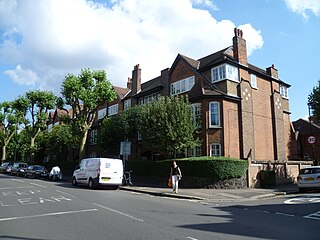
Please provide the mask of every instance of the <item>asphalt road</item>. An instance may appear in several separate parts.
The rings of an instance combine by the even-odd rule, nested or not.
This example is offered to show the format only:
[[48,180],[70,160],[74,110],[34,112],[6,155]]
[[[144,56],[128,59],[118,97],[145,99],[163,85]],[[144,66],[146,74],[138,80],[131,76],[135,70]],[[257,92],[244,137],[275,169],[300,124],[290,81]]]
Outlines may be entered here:
[[112,239],[128,239],[132,240],[143,239],[169,239],[189,239],[193,240],[216,239],[319,239],[320,231],[320,194],[314,193],[279,198],[237,203],[215,203],[196,201],[190,201],[151,196],[124,191],[103,189],[91,190],[84,187],[72,187],[70,182],[53,182],[0,175],[0,240],[25,239],[41,240],[54,239]]

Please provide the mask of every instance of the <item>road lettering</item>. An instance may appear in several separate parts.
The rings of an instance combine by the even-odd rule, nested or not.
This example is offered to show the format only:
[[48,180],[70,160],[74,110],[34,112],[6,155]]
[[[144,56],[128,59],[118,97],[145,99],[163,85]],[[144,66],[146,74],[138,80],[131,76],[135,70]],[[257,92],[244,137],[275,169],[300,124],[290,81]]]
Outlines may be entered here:
[[307,204],[316,203],[320,203],[320,199],[319,197],[315,197],[305,196],[307,197],[302,197],[289,199],[283,202],[286,204]]
[[318,212],[310,214],[306,216],[303,217],[306,218],[317,220],[320,220],[320,211],[318,211]]
[[48,198],[43,197],[33,198],[20,198],[13,201],[7,202],[0,201],[0,207],[10,207],[20,205],[32,205],[36,204],[53,203],[58,203],[64,201],[71,201],[72,199],[62,196],[54,196],[50,197],[46,197]]

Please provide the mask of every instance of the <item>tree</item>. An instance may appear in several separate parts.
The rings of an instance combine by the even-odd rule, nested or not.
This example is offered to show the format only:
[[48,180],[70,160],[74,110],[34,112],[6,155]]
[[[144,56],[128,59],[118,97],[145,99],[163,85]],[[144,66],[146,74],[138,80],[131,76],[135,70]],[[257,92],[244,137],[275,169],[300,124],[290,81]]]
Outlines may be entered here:
[[2,148],[1,161],[4,161],[7,157],[7,153],[6,149],[11,140],[15,133],[17,133],[18,126],[22,123],[23,117],[23,111],[19,111],[22,109],[17,108],[17,104],[13,101],[9,102],[5,101],[5,102],[0,103],[0,144]]
[[118,155],[120,151],[120,142],[127,140],[132,142],[136,139],[141,125],[141,117],[142,117],[141,113],[142,107],[140,106],[134,106],[117,115],[110,118],[106,118],[104,119],[98,132],[98,140],[99,146],[103,149],[109,154]]
[[313,110],[313,115],[319,123],[320,119],[320,80],[318,80],[318,82],[316,86],[314,86],[312,92],[309,94],[308,99],[308,103],[309,107]]
[[54,108],[56,104],[57,97],[51,92],[45,91],[35,90],[37,91],[29,91],[23,96],[18,99],[16,105],[17,103],[18,108],[24,111],[24,123],[26,132],[29,137],[30,141],[30,145],[31,159],[33,162],[35,147],[35,141],[41,131],[45,130],[48,117],[48,111]]
[[68,156],[68,150],[71,149],[76,148],[76,142],[78,142],[77,137],[73,135],[72,130],[70,125],[54,125],[50,132],[42,132],[39,136],[38,141],[35,143],[39,145],[38,149],[37,154],[45,156],[54,161],[58,161],[67,160]]
[[194,136],[196,128],[193,119],[192,111],[189,103],[187,97],[163,97],[151,104],[144,106],[142,114],[141,132],[142,136],[142,140],[144,144],[152,144],[153,149],[160,151],[164,154],[172,156],[188,148],[197,146],[199,142]]
[[79,152],[79,158],[81,159],[85,156],[84,147],[86,142],[88,131],[91,127],[94,120],[96,116],[97,108],[104,103],[113,101],[116,97],[116,93],[113,88],[110,82],[106,79],[106,75],[105,71],[101,70],[92,71],[89,69],[82,69],[80,74],[77,76],[70,74],[66,76],[62,84],[61,93],[64,99],[64,103],[72,107],[73,116],[72,120],[72,124],[75,130],[79,133],[80,137]]

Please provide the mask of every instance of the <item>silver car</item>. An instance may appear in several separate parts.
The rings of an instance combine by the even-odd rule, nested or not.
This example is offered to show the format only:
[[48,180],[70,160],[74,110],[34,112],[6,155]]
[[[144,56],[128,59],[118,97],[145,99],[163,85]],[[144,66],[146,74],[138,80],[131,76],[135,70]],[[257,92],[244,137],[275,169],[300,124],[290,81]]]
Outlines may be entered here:
[[320,189],[320,166],[312,166],[310,167],[309,167],[301,169],[299,174],[297,178],[297,184],[300,192],[303,192],[308,189]]

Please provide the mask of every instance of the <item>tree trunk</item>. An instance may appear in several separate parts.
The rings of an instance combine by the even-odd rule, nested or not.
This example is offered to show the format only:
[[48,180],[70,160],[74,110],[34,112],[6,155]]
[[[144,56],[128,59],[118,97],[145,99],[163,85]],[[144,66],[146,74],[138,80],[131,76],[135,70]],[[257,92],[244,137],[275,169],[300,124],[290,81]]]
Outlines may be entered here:
[[6,147],[5,143],[2,147],[2,157],[1,161],[2,163],[5,159],[6,161]]
[[80,143],[79,154],[79,160],[83,159],[85,156],[85,146],[87,138],[88,130],[85,130],[83,133],[82,138]]
[[32,159],[30,159],[32,163],[34,161],[34,157],[35,153],[34,154],[35,139],[34,137],[31,137],[30,148],[31,153],[30,151],[30,157]]

